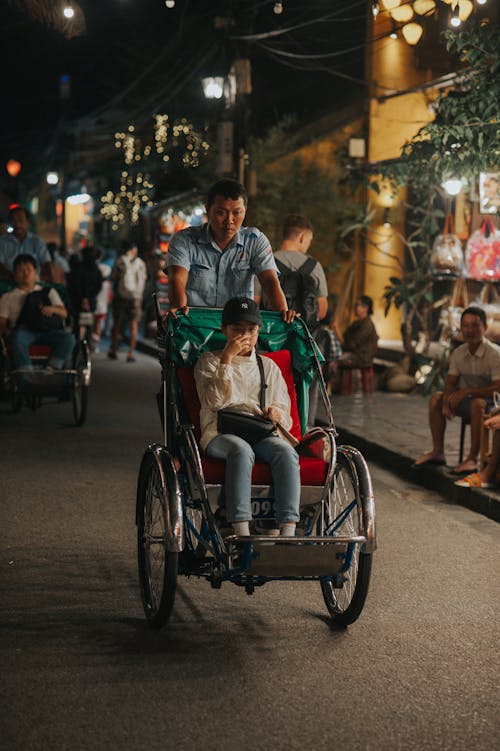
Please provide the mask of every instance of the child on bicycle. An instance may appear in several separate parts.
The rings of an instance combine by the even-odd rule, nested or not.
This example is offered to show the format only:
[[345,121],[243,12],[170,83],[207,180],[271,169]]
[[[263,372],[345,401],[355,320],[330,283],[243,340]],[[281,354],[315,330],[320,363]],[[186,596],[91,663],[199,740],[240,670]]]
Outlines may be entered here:
[[[273,477],[276,513],[281,536],[293,536],[299,519],[300,479],[298,455],[289,443],[276,434],[265,438],[252,445],[237,435],[219,433],[217,429],[217,411],[230,407],[255,414],[262,414],[259,403],[261,380],[255,349],[262,320],[257,304],[250,297],[231,298],[224,307],[222,317],[222,331],[227,340],[224,350],[203,353],[195,366],[195,380],[200,401],[201,447],[208,457],[226,460],[225,483],[226,513],[235,533],[240,536],[250,535],[251,507],[251,476],[255,459],[268,463]],[[265,356],[262,361],[267,389],[264,416],[281,424],[287,431],[291,427],[290,400],[286,384],[278,366]]]

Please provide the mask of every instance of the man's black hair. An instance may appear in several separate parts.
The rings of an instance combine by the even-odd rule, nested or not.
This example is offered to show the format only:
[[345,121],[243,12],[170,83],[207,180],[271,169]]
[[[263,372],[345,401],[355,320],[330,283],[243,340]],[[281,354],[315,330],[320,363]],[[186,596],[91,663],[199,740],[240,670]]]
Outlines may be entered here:
[[373,314],[373,302],[372,298],[367,295],[361,295],[356,299],[364,306],[368,308],[368,314],[371,315]]
[[36,269],[37,267],[36,261],[34,257],[30,254],[25,253],[20,255],[16,256],[13,262],[13,270],[15,271],[19,265],[29,263]]
[[124,254],[133,248],[137,247],[137,243],[127,240],[123,240],[120,245],[120,250],[121,254]]
[[479,317],[485,328],[487,325],[486,313],[482,308],[475,306],[468,306],[462,313],[460,319],[461,323],[465,315],[471,315]]
[[217,182],[209,189],[206,200],[206,207],[209,208],[213,203],[217,195],[236,201],[241,197],[243,199],[245,207],[248,205],[248,196],[246,190],[242,184],[235,180],[231,179],[222,179]]
[[12,218],[15,213],[20,211],[24,212],[25,215],[27,220],[30,221],[30,214],[28,210],[25,206],[21,205],[17,205],[15,206],[9,210],[8,215],[9,223],[11,223]]

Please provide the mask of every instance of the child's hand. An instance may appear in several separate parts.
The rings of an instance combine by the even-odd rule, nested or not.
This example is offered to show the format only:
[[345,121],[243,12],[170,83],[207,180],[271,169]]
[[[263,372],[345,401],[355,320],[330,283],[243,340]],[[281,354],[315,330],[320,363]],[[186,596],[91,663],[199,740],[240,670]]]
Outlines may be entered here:
[[274,422],[279,422],[280,418],[280,414],[279,410],[271,406],[264,409],[263,414],[264,417],[273,421]]

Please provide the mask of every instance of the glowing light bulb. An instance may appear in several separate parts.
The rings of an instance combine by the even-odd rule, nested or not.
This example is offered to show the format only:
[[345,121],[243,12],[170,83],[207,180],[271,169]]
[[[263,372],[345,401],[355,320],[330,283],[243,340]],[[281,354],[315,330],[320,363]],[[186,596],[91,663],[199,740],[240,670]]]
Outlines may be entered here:
[[380,11],[379,3],[378,0],[374,0],[374,1],[372,4],[372,13],[374,18],[376,18],[378,15]]
[[171,9],[175,7],[175,0],[165,0],[165,4],[167,8]]
[[63,9],[63,13],[64,17],[68,19],[72,19],[74,16],[74,10],[71,4],[67,3]]
[[280,1],[276,2],[275,2],[273,10],[276,15],[282,14],[283,10],[283,6],[282,2],[278,2]]
[[445,191],[451,196],[455,196],[459,194],[462,188],[462,183],[461,179],[451,178],[446,180],[443,184]]
[[459,16],[459,4],[457,1],[457,3],[454,9],[453,9],[450,22],[452,26],[456,28],[460,26],[461,24],[461,20]]

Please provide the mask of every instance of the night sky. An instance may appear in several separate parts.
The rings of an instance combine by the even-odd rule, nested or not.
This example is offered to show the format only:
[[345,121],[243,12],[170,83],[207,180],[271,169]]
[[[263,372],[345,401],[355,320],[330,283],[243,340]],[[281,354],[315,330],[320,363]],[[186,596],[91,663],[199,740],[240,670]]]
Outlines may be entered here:
[[[274,0],[177,0],[174,10],[167,9],[163,0],[79,0],[85,14],[86,34],[69,39],[2,0],[2,58],[4,75],[3,116],[0,120],[0,154],[3,175],[6,158],[19,158],[30,171],[57,147],[60,117],[103,141],[129,122],[140,124],[159,111],[200,121],[208,115],[200,83],[201,76],[225,70],[235,56],[251,57],[253,90],[250,100],[253,133],[262,134],[285,114],[294,114],[301,123],[364,95],[363,76],[366,2],[353,0],[284,0],[282,15],[273,14]],[[71,80],[71,99],[62,107],[59,95],[59,77],[67,73]],[[215,15],[233,19],[226,30],[214,29]],[[285,28],[287,33],[269,36]],[[312,55],[329,55],[317,58],[303,57]]]

